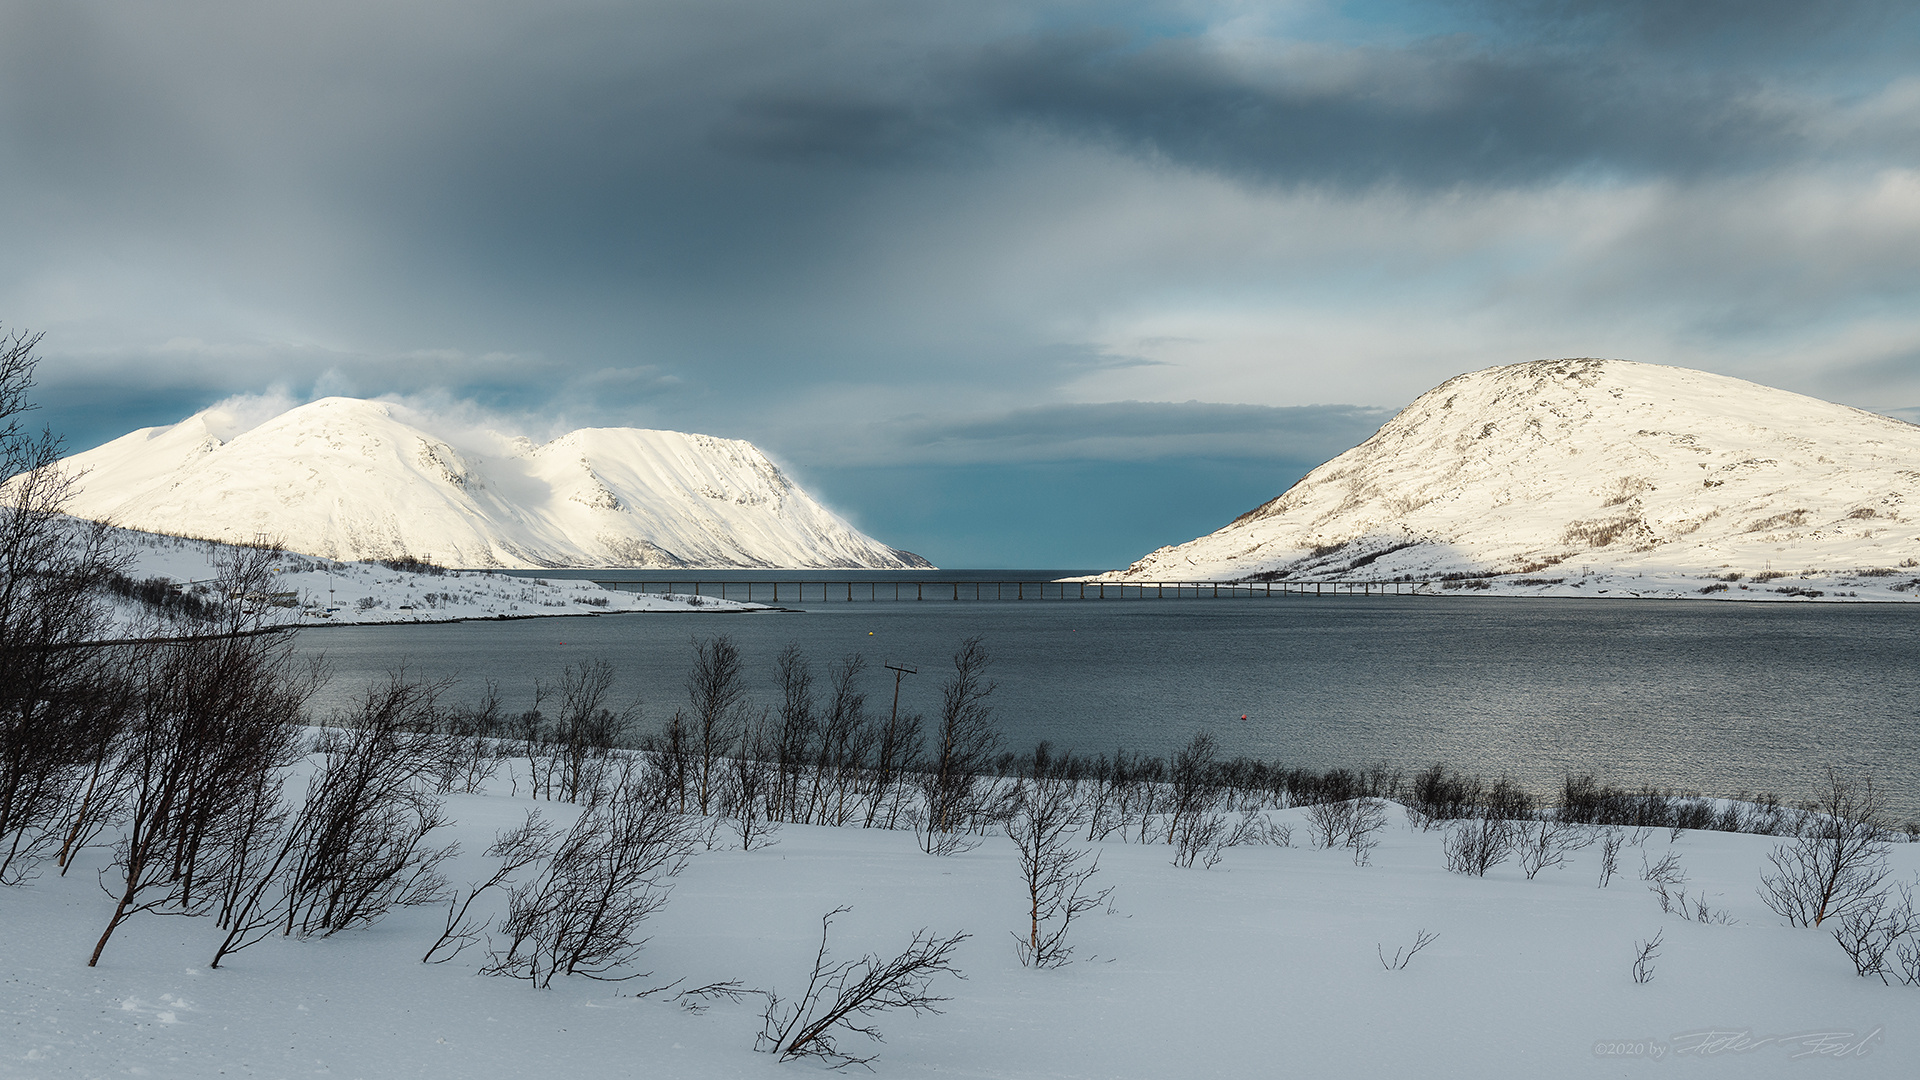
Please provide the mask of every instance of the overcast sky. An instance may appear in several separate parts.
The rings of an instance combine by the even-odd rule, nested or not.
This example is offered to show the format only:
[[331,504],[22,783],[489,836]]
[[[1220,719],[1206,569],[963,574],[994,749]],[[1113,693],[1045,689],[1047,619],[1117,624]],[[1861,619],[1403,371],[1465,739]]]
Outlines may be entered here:
[[328,394],[393,395],[543,436],[590,423],[666,427],[752,439],[863,529],[947,565],[1109,566],[1220,526],[1358,440],[1425,389],[1459,372],[1549,356],[1607,356],[1706,369],[1891,413],[1920,405],[1920,23],[1913,3],[1781,0],[1464,0],[1457,2],[867,2],[863,0],[124,2],[0,0],[0,321],[42,332],[41,413],[77,450],[240,394],[296,402]]

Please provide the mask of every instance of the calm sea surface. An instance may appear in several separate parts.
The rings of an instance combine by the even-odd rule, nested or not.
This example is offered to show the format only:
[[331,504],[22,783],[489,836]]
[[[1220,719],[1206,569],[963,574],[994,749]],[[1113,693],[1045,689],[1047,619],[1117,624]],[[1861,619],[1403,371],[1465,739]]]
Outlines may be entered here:
[[[962,639],[979,634],[993,656],[996,713],[1011,748],[1024,749],[1043,738],[1078,751],[1168,751],[1204,727],[1230,751],[1316,768],[1386,761],[1411,768],[1438,760],[1487,775],[1506,773],[1544,788],[1568,771],[1592,771],[1607,780],[1724,794],[1769,791],[1797,800],[1826,765],[1873,769],[1901,816],[1920,816],[1920,609],[1902,606],[1418,597],[1294,598],[1003,602],[807,603],[805,612],[738,615],[662,614],[314,630],[301,635],[301,649],[326,655],[334,670],[322,713],[401,662],[416,674],[460,677],[455,697],[476,694],[485,678],[497,680],[510,703],[526,701],[535,679],[554,680],[567,665],[604,658],[617,667],[622,692],[643,698],[649,724],[681,705],[693,638],[727,633],[741,646],[762,703],[773,704],[772,660],[783,645],[796,642],[819,666],[853,653],[865,655],[879,676],[869,682],[871,700],[884,709],[892,691],[884,661],[915,665],[901,695],[903,710],[933,711],[947,661]],[[926,580],[1034,580],[1055,572],[921,572]]]

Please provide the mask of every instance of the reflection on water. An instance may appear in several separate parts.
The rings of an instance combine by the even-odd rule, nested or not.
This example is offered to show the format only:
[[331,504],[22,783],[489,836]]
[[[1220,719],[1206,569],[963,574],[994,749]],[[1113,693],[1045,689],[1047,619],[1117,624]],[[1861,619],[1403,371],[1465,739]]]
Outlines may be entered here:
[[466,694],[493,677],[510,701],[525,700],[536,678],[554,679],[565,665],[605,657],[657,721],[685,700],[683,685],[692,637],[730,633],[754,666],[762,703],[772,703],[772,657],[793,641],[821,664],[853,652],[921,667],[903,690],[903,708],[933,711],[942,664],[964,637],[981,634],[994,658],[997,714],[1012,748],[1044,738],[1077,750],[1167,751],[1204,726],[1230,751],[1314,767],[1387,761],[1410,767],[1441,759],[1466,769],[1551,785],[1565,771],[1593,771],[1610,782],[1688,788],[1718,794],[1768,790],[1798,800],[1824,765],[1871,766],[1902,814],[1920,818],[1916,713],[1920,684],[1915,611],[1904,606],[1358,597],[1354,598],[818,605],[805,613],[737,615],[639,615],[395,627],[330,627],[303,635],[302,648],[325,653],[336,671],[323,710],[403,660],[418,674],[459,674]]

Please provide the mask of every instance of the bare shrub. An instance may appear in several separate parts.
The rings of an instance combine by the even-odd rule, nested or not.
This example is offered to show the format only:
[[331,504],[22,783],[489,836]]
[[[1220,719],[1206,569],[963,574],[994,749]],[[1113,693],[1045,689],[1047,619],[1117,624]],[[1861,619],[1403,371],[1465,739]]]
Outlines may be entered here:
[[1414,775],[1406,803],[1410,823],[1424,832],[1441,823],[1471,816],[1475,813],[1482,791],[1482,784],[1478,778],[1464,776],[1441,763],[1436,763]]
[[907,949],[889,961],[871,953],[855,961],[833,962],[828,947],[831,920],[851,908],[842,906],[822,917],[822,934],[812,971],[801,997],[789,1003],[770,992],[755,1049],[775,1054],[781,1062],[810,1057],[821,1059],[836,1068],[872,1062],[874,1056],[858,1057],[840,1048],[839,1039],[854,1034],[884,1041],[868,1017],[892,1010],[938,1014],[940,1004],[949,999],[930,993],[931,980],[941,972],[964,978],[952,962],[954,950],[971,935],[960,933],[941,938],[923,930],[917,933]]
[[1508,777],[1502,777],[1491,785],[1482,797],[1480,812],[1485,816],[1511,822],[1533,819],[1538,814],[1539,799]]
[[1022,780],[1013,789],[1010,812],[1003,827],[1016,846],[1028,904],[1028,929],[1025,935],[1015,934],[1018,954],[1023,965],[1041,968],[1059,967],[1069,962],[1073,949],[1065,940],[1075,919],[1106,904],[1111,889],[1093,890],[1089,883],[1098,870],[1098,859],[1087,850],[1072,848],[1071,840],[1090,813],[1078,797],[1077,785],[1069,778],[1041,776]]
[[1647,864],[1645,852],[1642,853],[1642,868],[1641,880],[1650,884],[1672,886],[1684,884],[1688,878],[1681,864],[1678,853],[1669,851],[1658,863]]
[[1273,822],[1264,812],[1248,807],[1231,819],[1217,809],[1185,817],[1175,833],[1173,865],[1188,869],[1197,862],[1208,870],[1222,862],[1226,849],[1238,846],[1256,845],[1291,847],[1292,833],[1290,826]]
[[1404,970],[1418,952],[1437,940],[1438,934],[1430,934],[1422,929],[1418,932],[1415,942],[1409,947],[1397,948],[1395,956],[1390,960],[1384,956],[1383,945],[1377,943],[1376,950],[1383,967],[1387,970]]
[[344,729],[329,732],[321,759],[297,818],[286,906],[286,931],[325,936],[376,920],[394,906],[438,902],[446,884],[436,868],[456,851],[455,847],[433,848],[426,838],[446,823],[430,781],[435,699],[445,684],[416,682],[397,674],[371,687]]
[[470,884],[464,891],[464,896],[456,895],[450,899],[443,931],[422,958],[422,963],[443,963],[452,959],[477,941],[484,931],[487,920],[477,920],[469,914],[473,904],[481,895],[509,883],[522,869],[551,856],[558,836],[553,826],[539,817],[538,811],[529,811],[521,825],[498,833],[494,842],[483,854],[501,860],[494,873],[483,881]]
[[739,840],[743,851],[752,851],[773,845],[781,824],[773,814],[778,805],[781,776],[779,768],[771,759],[776,752],[764,718],[750,723],[745,734],[728,760],[729,783],[722,806],[727,822]]
[[1543,868],[1564,866],[1568,854],[1592,844],[1595,838],[1585,827],[1556,820],[1544,819],[1517,823],[1514,838],[1519,864],[1526,878],[1531,881]]
[[930,854],[945,855],[973,846],[963,833],[984,810],[983,776],[989,769],[1001,738],[986,700],[996,687],[984,677],[989,658],[980,638],[967,639],[953,657],[954,672],[941,687],[942,702],[926,770],[921,776],[922,817],[915,825],[922,848]]
[[1368,796],[1345,801],[1313,804],[1307,810],[1311,841],[1316,848],[1346,847],[1352,850],[1355,865],[1364,865],[1369,861],[1371,850],[1378,845],[1378,833],[1384,826],[1386,818],[1385,803]]
[[550,797],[569,802],[590,801],[604,789],[611,768],[609,759],[615,747],[623,745],[640,717],[640,704],[635,700],[615,707],[610,700],[616,677],[612,665],[603,659],[565,668],[559,688],[559,712],[548,735],[556,765]]
[[1882,890],[1835,918],[1832,935],[1854,964],[1857,974],[1863,977],[1877,976],[1886,984],[1895,978],[1911,986],[1920,980],[1920,910],[1916,910],[1914,888],[1901,882],[1891,890]]
[[1172,837],[1174,848],[1173,865],[1188,869],[1198,861],[1208,870],[1220,862],[1228,837],[1228,826],[1225,816],[1217,812],[1208,811],[1203,813],[1189,813],[1181,819]]
[[[31,432],[25,424],[39,335],[16,331],[0,336],[0,493],[0,885],[16,885],[33,876],[40,861],[62,844],[60,823],[99,786],[125,714],[125,695],[116,688],[128,659],[118,650],[81,647],[105,636],[111,615],[102,588],[121,578],[126,559],[105,527],[63,515],[78,479],[60,469],[61,442],[51,431]],[[81,818],[98,822],[96,801]]]
[[635,936],[640,923],[665,904],[673,877],[679,873],[703,834],[694,821],[636,796],[624,787],[612,797],[586,810],[558,844],[537,877],[509,891],[507,915],[499,928],[507,944],[493,951],[482,973],[524,979],[543,989],[557,975],[576,975],[615,981],[640,975],[615,973],[635,960],[645,941]]
[[692,778],[698,812],[703,816],[714,812],[724,757],[743,733],[747,716],[747,690],[742,662],[737,648],[728,635],[694,641],[694,666],[686,681],[690,707],[688,723],[691,732]]
[[441,719],[439,743],[433,764],[435,791],[441,795],[455,791],[467,794],[478,794],[498,771],[502,762],[500,741],[507,731],[498,684],[489,678],[478,702],[448,710]]
[[1663,913],[1675,915],[1690,921],[1727,925],[1733,922],[1730,913],[1723,909],[1716,909],[1711,906],[1704,891],[1691,897],[1685,887],[1663,882],[1655,882],[1649,886],[1659,902]]
[[1608,827],[1601,837],[1601,866],[1598,887],[1606,888],[1619,869],[1618,856],[1624,839],[1621,830],[1617,827]]
[[1206,827],[1198,825],[1199,819],[1216,816],[1214,812],[1220,800],[1220,790],[1214,779],[1218,746],[1211,733],[1203,730],[1197,733],[1171,758],[1168,771],[1167,842],[1174,843],[1183,826],[1187,827],[1187,846],[1193,846],[1196,833],[1209,831]]
[[[279,771],[296,757],[296,725],[306,700],[318,684],[317,673],[297,661],[286,636],[227,633],[142,650],[130,675],[138,689],[138,710],[133,716],[111,781],[126,809],[114,858],[117,903],[88,961],[94,967],[114,931],[136,912],[165,909],[184,914],[204,913],[230,891],[221,884],[242,845],[251,842],[255,817],[278,801]],[[228,576],[241,582],[266,574],[269,554],[242,550]]]
[[1226,846],[1253,845],[1287,847],[1292,847],[1292,830],[1290,826],[1272,821],[1264,812],[1251,808],[1243,810],[1229,832]]
[[1769,908],[1795,926],[1817,926],[1830,917],[1845,916],[1869,904],[1887,875],[1888,832],[1882,816],[1882,800],[1870,777],[1852,780],[1829,768],[1826,783],[1794,839],[1775,848],[1768,857],[1774,871],[1763,875],[1758,895]]
[[1317,803],[1309,806],[1306,810],[1309,832],[1309,843],[1316,849],[1329,849],[1340,843],[1346,834],[1347,822],[1351,815],[1351,801]]
[[1729,924],[1733,921],[1727,910],[1711,908],[1705,892],[1689,897],[1685,884],[1688,879],[1677,853],[1669,852],[1658,863],[1648,864],[1643,852],[1641,880],[1646,883],[1659,902],[1663,913],[1677,915],[1684,919],[1705,923]]
[[1488,816],[1458,820],[1448,827],[1443,842],[1443,855],[1446,869],[1451,872],[1484,877],[1488,871],[1511,856],[1514,844],[1514,823]]
[[810,763],[813,744],[819,728],[811,665],[797,644],[789,643],[777,657],[775,681],[781,693],[776,725],[771,736],[771,763],[775,772],[770,798],[770,817],[777,821],[805,822],[808,818],[801,813],[803,784]]
[[864,688],[865,660],[856,653],[835,664],[831,669],[828,698],[820,724],[820,734],[815,754],[812,795],[809,801],[812,823],[837,826],[848,824],[859,815],[862,786],[876,738]]
[[1664,933],[1663,928],[1651,939],[1645,942],[1635,941],[1636,957],[1631,968],[1633,980],[1636,984],[1645,984],[1652,981],[1655,971],[1654,961],[1659,955]]

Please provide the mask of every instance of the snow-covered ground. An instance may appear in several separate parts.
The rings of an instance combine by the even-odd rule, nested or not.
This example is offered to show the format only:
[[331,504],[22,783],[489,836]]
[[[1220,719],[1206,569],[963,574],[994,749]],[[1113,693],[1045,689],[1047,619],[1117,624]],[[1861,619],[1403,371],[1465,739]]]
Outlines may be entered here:
[[[1113,889],[1110,908],[1075,929],[1076,961],[1051,972],[1020,967],[1012,938],[1025,917],[1012,844],[999,836],[952,858],[923,855],[910,833],[786,825],[769,848],[697,853],[664,909],[648,921],[642,978],[623,983],[559,977],[550,990],[477,974],[484,945],[440,966],[418,962],[440,930],[441,909],[402,909],[371,928],[321,940],[273,938],[207,969],[218,935],[209,920],[141,916],[118,931],[97,969],[84,962],[113,904],[94,883],[106,852],[90,850],[72,872],[0,892],[0,1076],[203,1077],[715,1078],[820,1075],[820,1064],[782,1064],[752,1050],[760,1006],[722,1001],[701,1014],[635,992],[683,979],[685,987],[727,980],[794,995],[809,970],[823,912],[851,904],[833,926],[836,955],[895,954],[918,928],[972,933],[956,956],[965,981],[942,976],[931,989],[949,998],[943,1015],[880,1015],[879,1076],[1176,1078],[1180,1077],[1910,1077],[1920,1073],[1920,990],[1858,977],[1827,932],[1785,927],[1754,894],[1772,837],[1705,832],[1646,834],[1608,887],[1597,887],[1597,848],[1527,881],[1512,861],[1477,879],[1443,870],[1440,831],[1414,831],[1393,806],[1383,842],[1361,867],[1342,849],[1307,849],[1302,811],[1275,813],[1294,826],[1295,847],[1233,847],[1213,870],[1171,866],[1165,845],[1105,844],[1097,880]],[[450,875],[456,883],[488,873],[481,849],[531,807],[564,823],[575,808],[493,794],[448,797],[464,853]],[[1664,915],[1638,872],[1671,852],[1726,924]],[[1384,970],[1376,951],[1391,957],[1423,931],[1439,937],[1401,970]],[[1634,982],[1635,946],[1661,934],[1651,982]],[[1894,845],[1895,876],[1909,880],[1920,867],[1920,844]]]
[[489,430],[465,430],[393,403],[329,397],[261,421],[218,405],[173,425],[138,430],[63,461],[81,479],[70,513],[123,526],[242,543],[277,541],[291,550],[343,560],[413,557],[445,565],[510,568],[575,566],[924,568],[925,560],[872,540],[810,497],[757,448],[745,441],[669,431],[611,428],[577,430],[543,444]]
[[1316,469],[1284,494],[1205,537],[1151,553],[1107,581],[1421,581],[1433,591],[1463,589],[1523,594],[1903,601],[1920,600],[1920,525],[1910,508],[1920,496],[1920,426],[1707,372],[1611,360],[1576,359],[1520,364],[1461,375],[1423,395],[1366,442]]
[[[631,612],[731,612],[765,610],[766,606],[691,595],[645,594],[607,590],[587,581],[529,578],[474,571],[447,571],[437,574],[394,569],[378,562],[344,562],[285,552],[275,559],[273,592],[281,594],[276,601],[259,606],[265,623],[312,625],[418,622]],[[136,579],[164,577],[189,589],[197,584],[212,587],[220,575],[219,562],[235,550],[219,543],[116,529],[132,560],[126,575]],[[134,602],[116,600],[116,622],[128,633],[145,633],[148,613]]]

